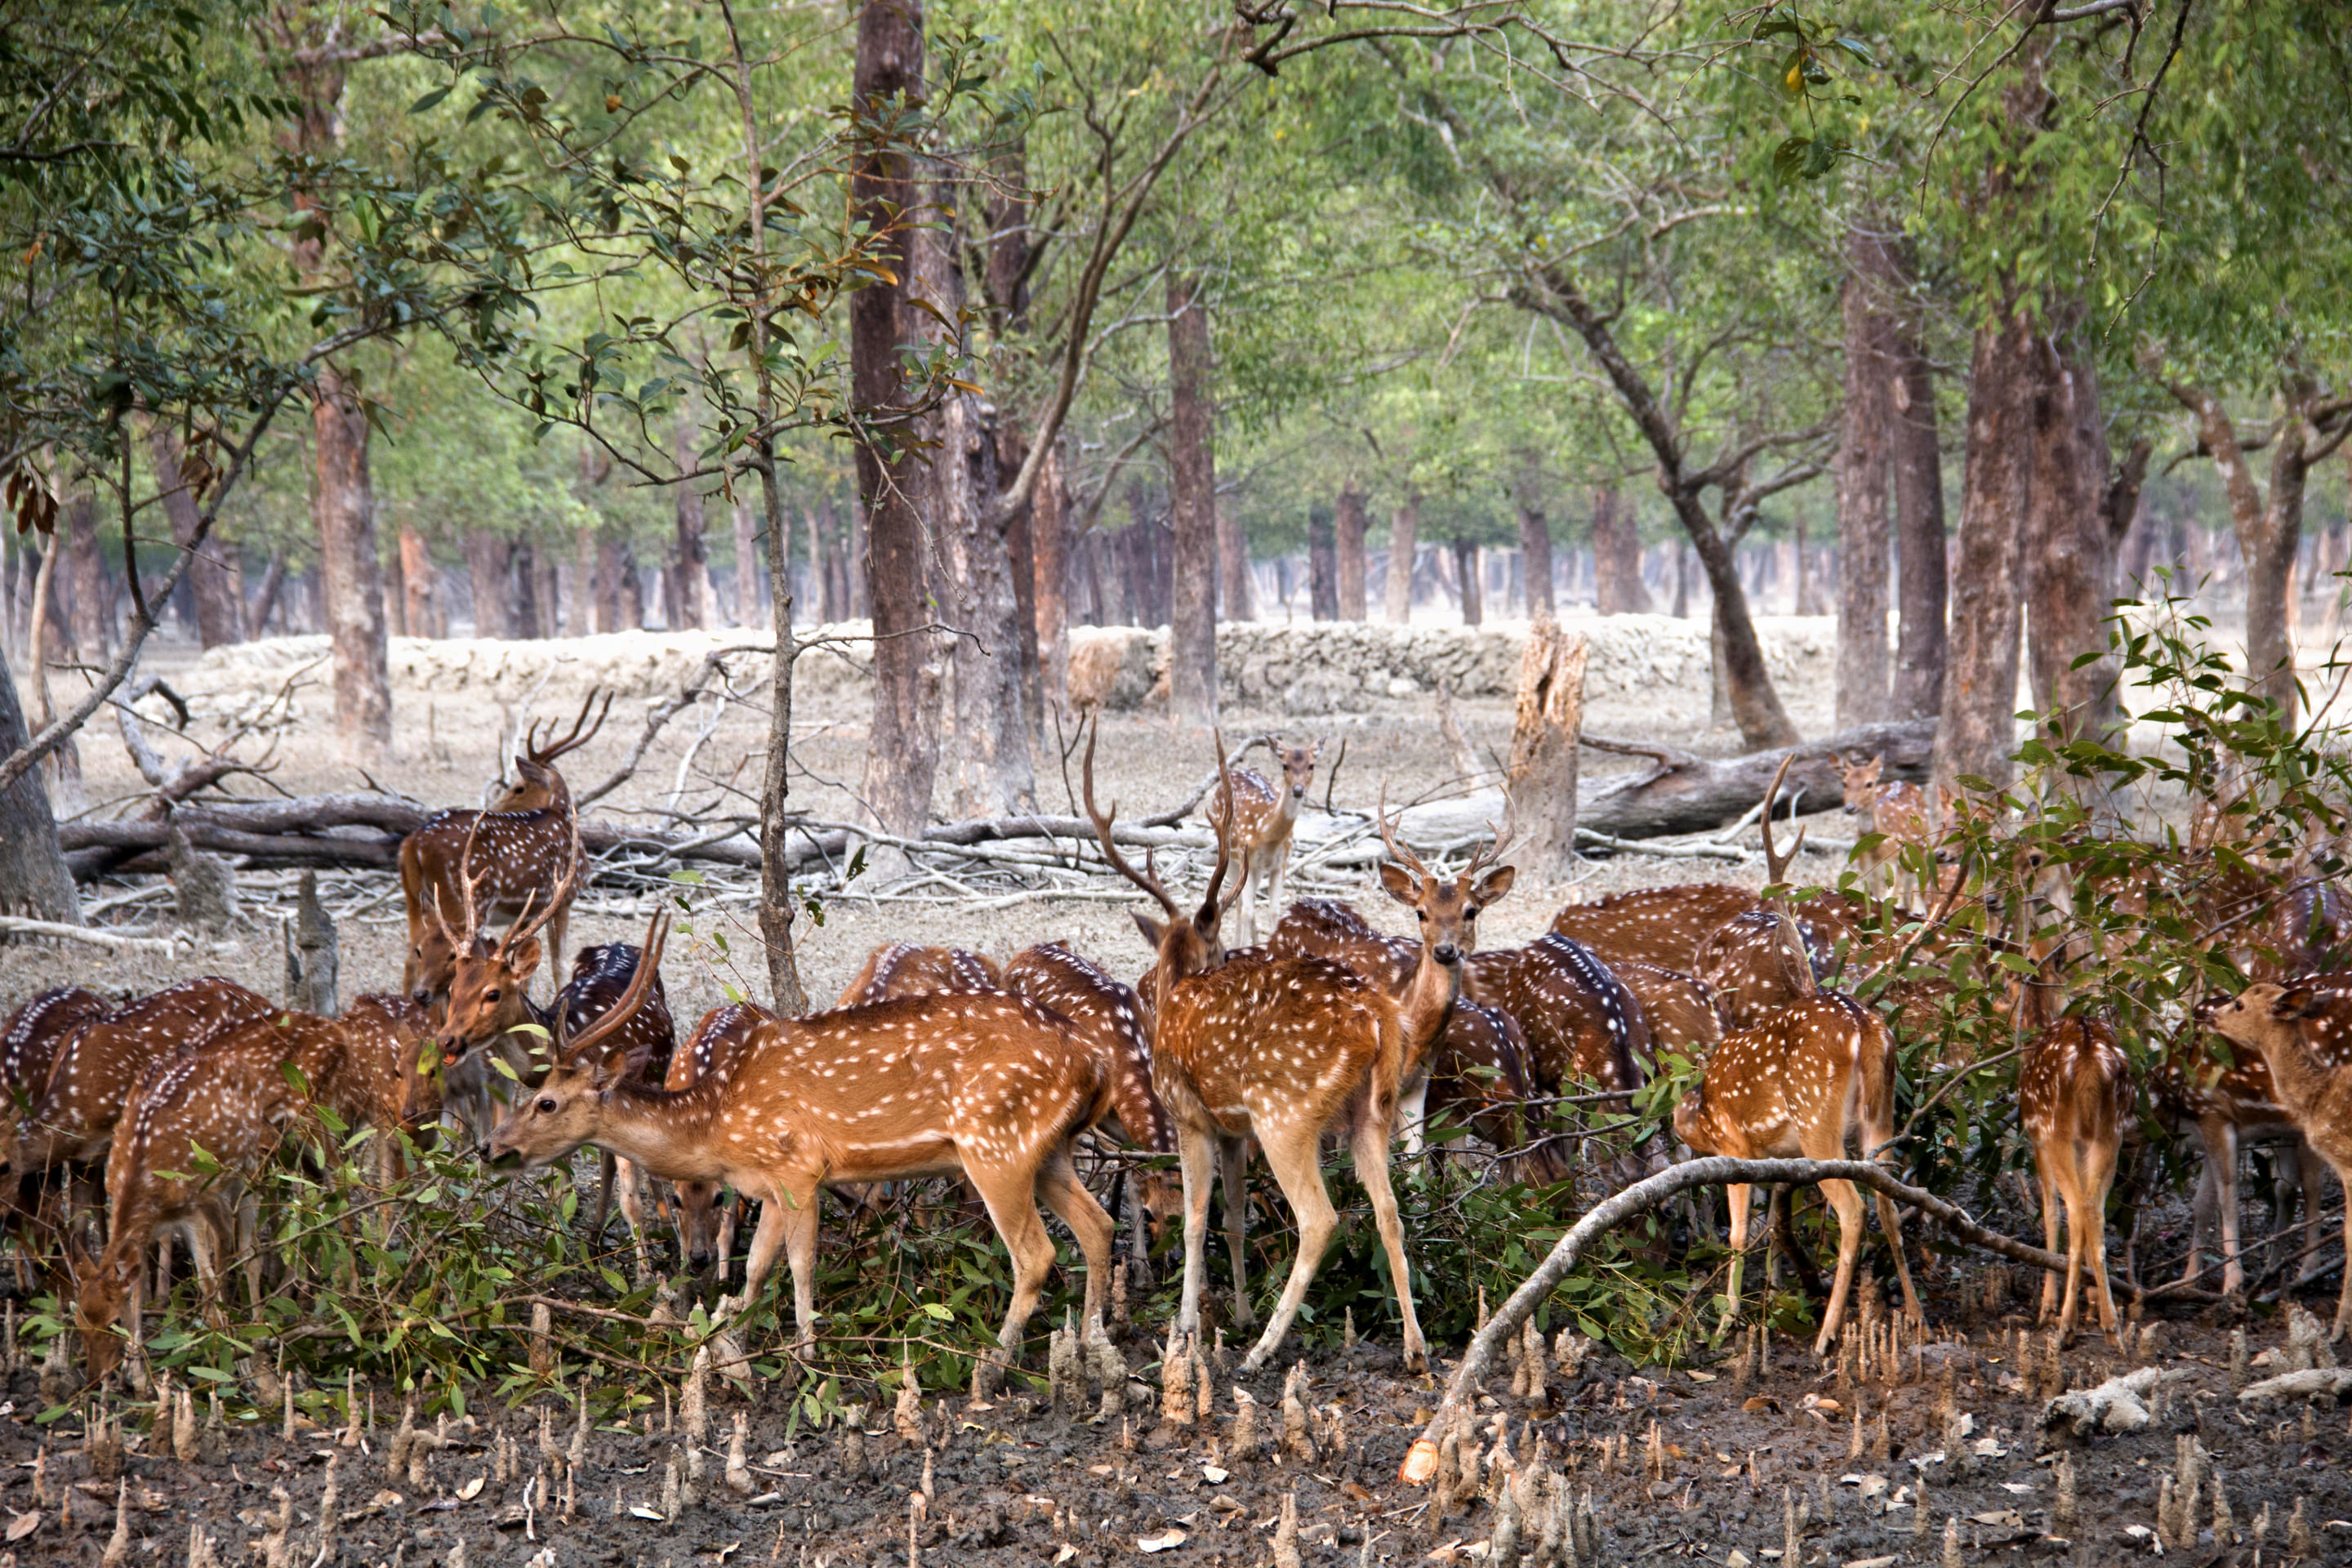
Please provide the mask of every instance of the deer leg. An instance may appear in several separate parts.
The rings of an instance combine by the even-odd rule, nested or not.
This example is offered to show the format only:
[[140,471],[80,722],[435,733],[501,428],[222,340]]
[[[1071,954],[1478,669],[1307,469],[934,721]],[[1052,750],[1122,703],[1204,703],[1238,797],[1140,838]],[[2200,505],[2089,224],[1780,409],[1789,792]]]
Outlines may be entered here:
[[1389,1173],[1391,1141],[1387,1131],[1372,1117],[1359,1118],[1351,1138],[1353,1165],[1370,1202],[1402,1318],[1405,1363],[1409,1373],[1426,1370],[1426,1348],[1414,1308],[1400,1218]]
[[1424,1074],[1418,1082],[1399,1095],[1396,1122],[1402,1134],[1408,1157],[1418,1164],[1424,1152],[1429,1079]]
[[717,1215],[716,1279],[723,1287],[730,1271],[740,1209],[743,1200],[738,1195],[731,1197],[722,1189],[715,1204]]
[[1254,1372],[1266,1362],[1282,1342],[1337,1228],[1337,1215],[1324,1185],[1318,1163],[1319,1136],[1312,1127],[1287,1127],[1259,1134],[1268,1163],[1282,1191],[1291,1203],[1299,1231],[1299,1247],[1283,1291],[1264,1332],[1244,1361],[1244,1370]]
[[1823,1180],[1819,1185],[1836,1215],[1840,1232],[1838,1263],[1831,1295],[1815,1347],[1816,1356],[1826,1356],[1842,1323],[1863,1238],[1864,1210],[1860,1194],[1851,1183],[1840,1180]]
[[601,1249],[609,1217],[614,1187],[617,1171],[617,1156],[609,1150],[600,1150],[598,1184],[596,1195],[592,1210],[589,1240],[592,1254]]
[[[2055,1252],[2059,1249],[2060,1199],[2050,1162],[2038,1143],[2033,1151],[2041,1191],[2041,1213],[2046,1250]],[[2037,1323],[2047,1324],[2058,1305],[2059,1285],[2055,1276],[2045,1269],[2041,1290]],[[2071,1252],[2067,1272],[2067,1287],[2070,1298],[2074,1271]]]
[[570,905],[568,900],[551,913],[546,928],[549,939],[546,952],[547,961],[551,973],[551,991],[560,990],[564,984],[566,942]]
[[1247,1155],[1245,1140],[1220,1136],[1216,1142],[1220,1168],[1219,1183],[1223,1206],[1226,1236],[1234,1284],[1234,1321],[1241,1327],[1254,1323],[1256,1317],[1246,1289],[1246,1240],[1248,1215],[1246,1184]]
[[1179,1154],[1184,1201],[1184,1276],[1176,1329],[1182,1333],[1198,1334],[1200,1324],[1200,1305],[1205,1262],[1205,1245],[1214,1154],[1209,1132],[1181,1125],[1178,1131]]
[[2114,1137],[2084,1146],[2082,1185],[2087,1198],[2084,1215],[2085,1255],[2095,1289],[2102,1331],[2112,1338],[2117,1334],[2117,1317],[2109,1284],[2105,1253],[2106,1205],[2116,1170],[2118,1142]]
[[803,1347],[813,1341],[814,1304],[813,1266],[814,1254],[816,1194],[813,1187],[804,1194],[795,1194],[779,1184],[765,1203],[747,1258],[742,1303],[746,1310],[757,1300],[780,1250],[788,1250],[795,1296],[796,1346]]
[[[1731,1252],[1730,1269],[1727,1291],[1729,1310],[1727,1321],[1736,1320],[1739,1311],[1751,1202],[1754,1189],[1750,1184],[1731,1184],[1727,1186],[1726,1194],[1729,1218],[1728,1242]],[[1775,1200],[1768,1196],[1768,1204]]]
[[1244,945],[1255,943],[1256,940],[1255,909],[1257,868],[1254,853],[1244,848],[1241,855],[1239,903],[1238,913]]
[[1892,1198],[1884,1194],[1873,1194],[1882,1226],[1893,1253],[1900,1288],[1904,1297],[1906,1315],[1914,1323],[1924,1324],[1924,1309],[1916,1292],[1901,1230],[1898,1210]]
[[1053,1152],[1039,1173],[1039,1189],[1048,1207],[1068,1226],[1087,1265],[1081,1336],[1099,1336],[1115,1231],[1110,1216],[1078,1179],[1066,1142]]
[[2307,1144],[2302,1144],[2298,1151],[2304,1207],[2304,1251],[2297,1271],[2297,1283],[2306,1282],[2320,1271],[2316,1261],[2320,1247],[2319,1224],[2325,1198],[2325,1173],[2322,1163]]
[[1035,1207],[1039,1175],[1008,1167],[982,1166],[966,1157],[965,1174],[979,1190],[992,1221],[1012,1257],[1014,1276],[1012,1300],[997,1339],[1006,1352],[1016,1352],[1022,1328],[1035,1310],[1055,1258],[1055,1249]]
[[2339,1298],[2339,1304],[2330,1334],[2331,1342],[2343,1337],[2352,1323],[2352,1179],[2347,1179],[2345,1168],[2330,1162],[2347,1194],[2344,1228],[2346,1248],[2345,1280]]
[[1290,852],[1290,840],[1286,837],[1281,843],[1273,847],[1271,864],[1268,870],[1268,906],[1272,920],[1279,921],[1286,909],[1284,894],[1287,861]]
[[2226,1295],[2241,1295],[2243,1289],[2243,1270],[2241,1254],[2238,1174],[2240,1145],[2236,1128],[2224,1122],[2214,1165],[2218,1177],[2218,1194],[2224,1263],[2223,1290]]

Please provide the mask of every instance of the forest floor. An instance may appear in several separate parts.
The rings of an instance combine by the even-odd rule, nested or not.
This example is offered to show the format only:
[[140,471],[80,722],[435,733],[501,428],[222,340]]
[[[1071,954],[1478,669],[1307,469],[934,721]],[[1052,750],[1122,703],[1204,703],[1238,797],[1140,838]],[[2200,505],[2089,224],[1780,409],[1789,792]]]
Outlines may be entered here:
[[[153,1405],[121,1406],[131,1563],[181,1564],[203,1531],[225,1564],[948,1564],[1268,1563],[1285,1497],[1295,1497],[1301,1563],[1474,1563],[1485,1557],[1496,1511],[1482,1500],[1432,1519],[1432,1489],[1401,1485],[1398,1466],[1437,1401],[1435,1380],[1405,1376],[1393,1344],[1312,1352],[1300,1363],[1312,1455],[1276,1453],[1286,1377],[1279,1364],[1242,1384],[1213,1370],[1213,1414],[1187,1427],[1165,1424],[1152,1345],[1131,1338],[1122,1350],[1132,1369],[1120,1415],[1056,1415],[1041,1390],[922,1400],[918,1441],[900,1436],[887,1405],[866,1418],[854,1458],[843,1426],[786,1434],[787,1399],[744,1399],[713,1385],[710,1436],[692,1446],[669,1408],[595,1428],[576,1476],[542,1454],[540,1405],[550,1406],[555,1452],[572,1446],[572,1407],[551,1396],[508,1409],[477,1407],[417,1468],[388,1469],[391,1394],[355,1447],[301,1420],[290,1443],[268,1418],[199,1436],[210,1458],[180,1463],[167,1429],[140,1430]],[[1899,1380],[1843,1384],[1798,1343],[1775,1339],[1767,1369],[1751,1383],[1727,1359],[1705,1369],[1639,1368],[1596,1348],[1572,1375],[1553,1367],[1541,1402],[1521,1402],[1501,1373],[1479,1404],[1482,1447],[1505,1425],[1516,1462],[1559,1467],[1571,1499],[1590,1499],[1595,1524],[1585,1564],[1685,1560],[1735,1565],[1780,1560],[1793,1516],[1803,1564],[2071,1562],[2104,1564],[2151,1553],[2163,1487],[2189,1439],[2200,1449],[2194,1539],[2169,1553],[2197,1564],[2352,1561],[2352,1437],[2333,1404],[2242,1405],[2231,1388],[2229,1333],[2207,1321],[2165,1322],[2145,1361],[2162,1368],[2162,1398],[2145,1429],[2078,1440],[2048,1434],[2012,1336],[2028,1314],[1941,1325]],[[116,1523],[117,1484],[95,1478],[80,1412],[37,1431],[28,1417],[44,1404],[29,1370],[11,1380],[0,1413],[0,1500],[19,1563],[96,1563]],[[2126,1364],[2108,1342],[2090,1335],[2063,1356],[2073,1386],[2091,1386]],[[1237,1388],[1255,1400],[1260,1453],[1233,1451]],[[746,1493],[724,1483],[731,1426],[746,1417]],[[2077,1500],[2071,1530],[2053,1529],[2062,1444]],[[279,1488],[294,1510],[284,1552],[268,1550]],[[340,1506],[331,1542],[320,1538],[322,1493],[331,1484]],[[909,1554],[910,1498],[929,1494]],[[2254,1345],[2282,1336],[2257,1322]],[[1964,1426],[1962,1458],[1947,1435]]]

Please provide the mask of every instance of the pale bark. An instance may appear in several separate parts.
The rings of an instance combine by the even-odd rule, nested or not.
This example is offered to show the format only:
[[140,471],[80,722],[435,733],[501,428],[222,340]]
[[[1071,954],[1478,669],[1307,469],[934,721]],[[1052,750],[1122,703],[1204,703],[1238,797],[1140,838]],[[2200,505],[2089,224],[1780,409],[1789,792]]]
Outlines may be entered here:
[[1310,505],[1307,522],[1310,611],[1315,621],[1337,620],[1339,609],[1335,521],[1331,511],[1318,505]]
[[1530,619],[1540,620],[1555,616],[1552,545],[1548,519],[1542,509],[1523,498],[1517,508],[1521,549],[1525,609]]
[[1649,614],[1654,607],[1642,576],[1642,552],[1635,513],[1614,487],[1598,487],[1593,491],[1592,531],[1596,610],[1602,615]]
[[1337,596],[1337,619],[1362,622],[1368,616],[1365,546],[1367,518],[1364,496],[1352,482],[1342,485],[1334,515],[1333,532]]
[[[1173,563],[1171,588],[1171,710],[1184,722],[1213,725],[1217,716],[1216,620],[1217,527],[1213,455],[1214,415],[1212,398],[1212,342],[1197,276],[1171,272],[1167,285],[1170,417],[1168,431]],[[1360,521],[1358,597],[1361,595]]]
[[1388,575],[1385,591],[1385,618],[1391,626],[1404,626],[1410,623],[1412,603],[1412,584],[1417,548],[1419,497],[1411,495],[1392,510],[1391,525]]
[[413,529],[403,528],[397,539],[404,607],[404,624],[409,636],[418,637],[438,637],[445,634],[438,592],[437,573],[424,538]]
[[1579,755],[1588,645],[1583,636],[1564,633],[1554,617],[1538,616],[1524,648],[1517,683],[1514,730],[1507,774],[1510,827],[1517,834],[1515,858],[1540,877],[1556,879],[1569,872],[1574,858],[1577,822]]
[[1217,504],[1218,566],[1221,581],[1222,618],[1228,621],[1255,620],[1257,614],[1246,529],[1228,500],[1220,500]]
[[[707,510],[699,484],[686,480],[674,486],[675,532],[667,577],[668,588],[666,616],[671,630],[709,628],[717,624],[714,598],[708,569]],[[697,466],[697,432],[688,413],[682,409],[674,426],[673,458],[682,473]]]
[[[951,640],[952,703],[944,753],[950,774],[951,812],[960,818],[1010,815],[1034,806],[1034,777],[1022,686],[1017,603],[1004,533],[992,506],[997,491],[993,438],[983,424],[979,399],[960,391],[944,399],[935,423],[939,438],[927,487],[935,528],[946,555],[943,586],[950,622],[963,633]],[[918,247],[929,248],[928,236],[918,237]]]
[[[735,553],[736,623],[741,629],[765,629],[769,619],[763,600],[767,575],[761,565],[757,517],[749,506],[739,503],[732,508],[733,542]],[[787,583],[791,580],[787,558],[780,574]]]
[[[63,858],[57,826],[42,775],[37,769],[27,771],[0,791],[0,913],[75,925],[81,924],[77,890]],[[5,659],[0,659],[0,755],[12,755],[28,745],[31,738],[14,678]]]
[[1864,212],[1848,227],[1842,307],[1844,343],[1843,431],[1836,468],[1838,543],[1841,560],[1835,680],[1835,716],[1841,728],[1886,719],[1891,697],[1887,623],[1889,590],[1888,512],[1895,379],[1895,321],[1897,268],[1875,217]]
[[2023,584],[2018,568],[2020,532],[2027,512],[2032,451],[2028,418],[2036,367],[2035,328],[2028,314],[2014,309],[2002,319],[1978,328],[1972,356],[1957,567],[1953,574],[1949,649],[1932,775],[1938,789],[1955,790],[1961,775],[1978,776],[2000,788],[2011,779]]
[[337,367],[329,363],[320,374],[313,407],[314,479],[310,504],[319,536],[325,616],[331,642],[332,682],[339,741],[346,760],[363,765],[378,765],[388,754],[392,738],[392,701],[388,675],[387,634],[368,458],[370,429],[356,393]]
[[1035,633],[1039,652],[1041,715],[1067,709],[1069,658],[1070,510],[1062,456],[1058,450],[1048,455],[1039,472],[1032,506],[1032,532]]
[[485,638],[504,639],[513,636],[509,608],[513,572],[513,542],[507,537],[478,529],[466,536],[465,551],[474,609],[475,636]]

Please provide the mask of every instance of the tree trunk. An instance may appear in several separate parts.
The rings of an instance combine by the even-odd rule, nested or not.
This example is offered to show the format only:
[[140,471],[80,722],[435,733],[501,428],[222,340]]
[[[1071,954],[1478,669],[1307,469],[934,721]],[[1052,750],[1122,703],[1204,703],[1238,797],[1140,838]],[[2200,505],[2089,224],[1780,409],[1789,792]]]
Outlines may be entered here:
[[[2071,300],[2050,308],[2051,318],[2035,339],[2037,389],[2030,405],[2033,447],[2022,536],[2032,547],[2021,563],[2027,576],[2032,684],[2036,709],[2060,714],[2057,740],[2105,739],[2116,723],[2119,665],[2107,650],[2107,621],[2114,595],[2114,541],[2110,539],[2105,506],[2110,462],[2095,368],[2077,336],[2084,308]],[[2074,660],[2086,653],[2100,656],[2077,668]]]
[[[939,756],[938,718],[941,660],[932,635],[917,630],[930,622],[922,505],[926,463],[899,438],[888,455],[872,442],[856,446],[857,479],[867,533],[864,579],[873,612],[875,695],[861,797],[879,826],[898,836],[919,838],[926,826]],[[851,219],[887,236],[878,256],[898,281],[876,281],[852,294],[849,306],[853,404],[861,416],[888,425],[904,419],[908,400],[901,370],[901,345],[932,339],[936,324],[920,321],[907,301],[916,247],[912,229],[922,200],[907,152],[887,144],[858,153],[852,165]],[[887,121],[918,109],[924,100],[924,18],[920,0],[872,0],[858,11],[853,100],[859,115]]]
[[1972,354],[1958,561],[1952,589],[1950,648],[1933,768],[1936,786],[1957,791],[1960,775],[1974,775],[2003,788],[2011,777],[2022,589],[2018,559],[2032,469],[2032,408],[2039,369],[2034,324],[2026,310],[2012,306],[2004,318],[1978,328]]
[[403,528],[397,539],[407,635],[418,637],[437,637],[446,634],[438,602],[437,574],[425,539],[413,529]]
[[[1212,399],[1212,342],[1197,276],[1171,272],[1167,287],[1170,417],[1168,443],[1173,558],[1170,669],[1171,712],[1182,722],[1208,726],[1216,722],[1218,689],[1216,658],[1217,514],[1213,457],[1214,413]],[[1360,547],[1358,588],[1360,600]]]
[[1368,615],[1365,546],[1367,518],[1364,496],[1351,481],[1341,486],[1334,520],[1334,538],[1338,618],[1351,621],[1363,621]]
[[247,633],[248,640],[257,639],[267,635],[268,624],[283,591],[287,570],[285,551],[272,551],[247,616]]
[[538,551],[531,541],[527,537],[516,540],[512,554],[515,586],[514,637],[524,639],[539,639],[554,635],[552,612],[554,608],[547,595]]
[[1517,686],[1514,731],[1507,769],[1508,819],[1518,836],[1516,857],[1543,879],[1557,880],[1568,874],[1574,858],[1578,800],[1578,767],[1588,644],[1584,636],[1565,634],[1552,616],[1538,616],[1523,651]]
[[474,608],[475,636],[481,638],[504,639],[514,635],[508,607],[513,576],[513,542],[509,538],[478,529],[467,535],[464,547]]
[[1521,548],[1525,609],[1530,620],[1555,617],[1552,545],[1547,514],[1539,508],[1522,499],[1517,510]]
[[1315,621],[1337,620],[1339,608],[1334,517],[1328,510],[1310,503],[1307,523],[1310,611]]
[[[236,549],[214,531],[182,579],[194,604],[195,629],[202,647],[208,649],[245,640],[242,585]],[[199,525],[201,509],[197,496],[182,477],[180,450],[175,432],[166,424],[157,421],[149,426],[150,453],[174,543],[185,549]]]
[[1216,502],[1219,565],[1223,619],[1229,621],[1255,620],[1257,616],[1247,531],[1229,499]]
[[1601,487],[1593,491],[1592,535],[1596,610],[1602,615],[1651,614],[1654,608],[1642,576],[1643,555],[1635,514],[1614,487]]
[[[66,866],[42,771],[35,767],[0,792],[0,913],[76,925],[82,924],[74,881]],[[31,738],[15,680],[5,660],[0,658],[0,755],[11,755],[29,744]]]
[[1888,637],[1888,510],[1895,374],[1894,310],[1900,284],[1888,240],[1867,212],[1850,224],[1845,239],[1849,271],[1843,284],[1844,395],[1841,445],[1837,458],[1837,537],[1841,560],[1834,712],[1840,728],[1886,719],[1890,694]]
[[[950,761],[950,808],[958,819],[1003,816],[1034,808],[1034,773],[1022,684],[1017,600],[1004,533],[992,515],[999,489],[993,434],[985,427],[979,398],[959,391],[943,401],[937,421],[939,438],[928,483],[935,528],[947,553],[945,587],[950,620],[966,634],[951,639],[952,703],[945,754]],[[925,280],[942,276],[947,247],[941,244],[938,262],[918,272]],[[916,241],[920,248],[935,248],[928,233]]]
[[[758,521],[751,508],[739,502],[732,508],[732,526],[735,560],[736,620],[738,626],[749,630],[763,629],[769,622],[762,602],[768,575],[761,566],[758,540]],[[781,574],[785,583],[790,584],[789,550],[787,545]]]
[[310,506],[319,536],[339,739],[346,761],[377,766],[387,756],[393,734],[384,607],[369,469],[369,426],[356,392],[336,365],[328,364],[320,372],[313,410],[315,470]]
[[1390,537],[1390,563],[1385,594],[1385,618],[1391,626],[1408,626],[1411,619],[1412,578],[1416,561],[1418,525],[1418,496],[1411,494],[1392,510]]
[[1897,720],[1930,718],[1941,710],[1947,654],[1947,542],[1941,474],[1940,439],[1933,370],[1920,347],[1916,322],[1906,314],[1897,326],[1895,347],[1898,370],[1890,385],[1893,483],[1900,571],[1899,632],[1889,716]]
[[1451,543],[1455,565],[1462,624],[1466,626],[1478,626],[1483,621],[1482,590],[1478,546],[1467,539],[1457,537]]
[[76,655],[86,663],[101,664],[110,657],[111,635],[110,596],[104,560],[98,546],[95,524],[95,496],[83,489],[71,496],[65,506],[61,532],[65,540],[70,591],[70,628]]
[[1686,542],[1677,542],[1673,545],[1674,565],[1674,593],[1671,614],[1677,619],[1687,618],[1689,614],[1689,578],[1690,549]]
[[[675,535],[667,575],[669,589],[666,610],[670,630],[706,629],[717,625],[708,564],[706,501],[698,483],[684,480],[674,487]],[[681,472],[693,468],[698,459],[696,429],[687,411],[682,407],[673,434],[673,458]]]
[[1031,535],[1033,552],[1034,632],[1039,658],[1040,715],[1066,710],[1068,700],[1071,560],[1070,508],[1060,443],[1047,455],[1037,477],[1031,510]]

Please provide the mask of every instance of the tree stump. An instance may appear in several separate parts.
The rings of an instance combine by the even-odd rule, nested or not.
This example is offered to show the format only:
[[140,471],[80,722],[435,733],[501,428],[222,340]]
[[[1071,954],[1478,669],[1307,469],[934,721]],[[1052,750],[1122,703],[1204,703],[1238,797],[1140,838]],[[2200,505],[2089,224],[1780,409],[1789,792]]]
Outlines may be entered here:
[[305,870],[299,881],[297,915],[285,932],[286,993],[290,1005],[299,1010],[331,1017],[339,1015],[338,995],[339,939],[335,923],[320,900],[316,871]]
[[1576,843],[1578,760],[1588,647],[1583,636],[1566,634],[1556,621],[1545,616],[1537,622],[1523,650],[1506,787],[1512,826],[1521,837],[1521,862],[1539,876],[1557,877],[1567,871]]

